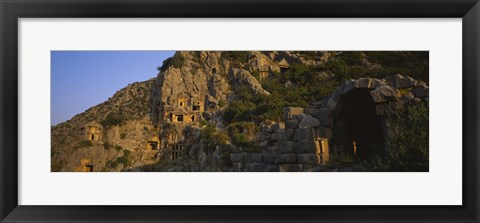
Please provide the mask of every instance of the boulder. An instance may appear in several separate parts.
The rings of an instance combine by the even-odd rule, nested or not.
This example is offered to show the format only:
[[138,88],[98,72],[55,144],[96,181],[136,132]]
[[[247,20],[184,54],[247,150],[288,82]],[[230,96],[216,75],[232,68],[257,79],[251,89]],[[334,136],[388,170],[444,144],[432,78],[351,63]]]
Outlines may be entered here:
[[280,138],[280,134],[276,133],[272,133],[270,136],[270,141],[278,141]]
[[413,92],[414,96],[418,98],[428,98],[429,96],[429,89],[428,87],[418,86],[419,87],[415,87],[412,92]]
[[297,162],[301,164],[311,164],[315,165],[320,163],[319,160],[319,156],[318,158],[316,154],[298,154],[297,157]]
[[395,90],[388,86],[381,86],[370,92],[370,94],[372,97],[375,103],[379,103],[391,101],[395,101],[397,100],[397,96]]
[[269,145],[269,141],[267,140],[265,140],[263,141],[259,144],[260,149],[261,148],[265,148]]
[[290,153],[294,153],[294,142],[290,141],[285,141],[283,142],[279,142],[278,147],[278,153],[281,154]]
[[230,156],[230,160],[233,162],[241,162],[245,161],[244,156],[244,155],[240,153],[235,153],[237,154],[231,154]]
[[285,121],[285,125],[286,129],[294,129],[298,128],[299,122],[299,120],[294,119],[292,120],[287,120]]
[[320,126],[320,121],[317,119],[309,115],[305,115],[305,117],[301,120],[299,124],[299,128],[313,127]]
[[[370,88],[370,87],[372,80],[371,78],[360,78],[356,80],[354,86],[355,84],[355,88]],[[349,91],[345,91],[345,93],[347,92]]]
[[350,80],[346,81],[343,85],[342,91],[342,95],[346,93],[355,88],[357,88],[357,81],[353,80]]
[[280,154],[275,157],[275,163],[282,163],[280,164],[287,163],[296,163],[297,157],[297,155],[295,154]]
[[276,123],[271,126],[271,130],[275,132],[276,131],[280,130],[281,129],[285,129],[285,123],[281,122],[280,123]]
[[331,110],[334,110],[336,108],[337,104],[337,103],[334,99],[330,98],[327,103],[327,108]]
[[403,78],[398,80],[397,85],[396,87],[401,89],[413,87],[417,84],[417,81],[414,79],[410,77],[405,77]]
[[266,163],[273,163],[275,160],[275,155],[271,154],[263,154],[263,156],[262,161]]
[[289,141],[293,141],[294,139],[295,130],[293,129],[285,129],[285,138],[286,136],[285,140]]
[[316,144],[314,140],[313,140],[304,139],[299,141],[294,144],[294,149],[295,153],[299,154],[312,153],[312,154],[316,153]]
[[309,115],[314,117],[318,114],[319,110],[320,109],[314,108],[304,108],[304,114]]
[[372,78],[372,80],[370,84],[370,88],[374,88],[374,89],[379,87],[382,86],[386,86],[387,84],[381,80],[374,78]]
[[262,154],[277,154],[278,150],[278,147],[276,146],[272,146],[267,148],[262,149]]
[[306,139],[312,140],[314,137],[314,130],[312,128],[308,127],[309,128],[299,128],[295,130],[294,141],[298,141]]
[[254,163],[263,161],[262,160],[262,154],[260,153],[246,153],[245,156],[245,162],[250,163]]
[[394,88],[398,88],[398,86],[399,80],[405,78],[401,75],[399,74],[395,74],[393,75],[392,75],[385,77],[386,82],[391,86],[396,87]]

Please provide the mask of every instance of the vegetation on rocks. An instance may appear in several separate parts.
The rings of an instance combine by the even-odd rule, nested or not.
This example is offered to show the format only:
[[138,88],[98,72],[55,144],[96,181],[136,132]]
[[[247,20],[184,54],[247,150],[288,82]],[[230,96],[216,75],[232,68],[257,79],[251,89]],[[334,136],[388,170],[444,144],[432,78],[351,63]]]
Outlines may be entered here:
[[393,137],[388,138],[386,142],[385,153],[377,155],[374,159],[366,161],[362,164],[363,169],[367,171],[392,171],[405,172],[428,171],[429,169],[429,136],[428,131],[424,131],[429,127],[428,104],[426,102],[413,105],[409,105],[405,109],[392,114],[389,117],[390,122],[393,133]]

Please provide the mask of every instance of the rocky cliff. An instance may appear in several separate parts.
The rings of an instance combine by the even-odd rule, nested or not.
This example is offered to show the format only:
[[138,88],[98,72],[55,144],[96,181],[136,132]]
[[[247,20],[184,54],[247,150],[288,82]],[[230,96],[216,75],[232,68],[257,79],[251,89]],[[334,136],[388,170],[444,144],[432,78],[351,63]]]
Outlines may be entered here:
[[[387,134],[388,127],[387,112],[404,105],[428,100],[428,52],[351,52],[273,51],[202,51],[195,52],[179,51],[172,57],[164,61],[156,78],[144,82],[134,83],[119,91],[108,100],[52,128],[52,171],[306,171],[327,165],[335,154],[350,155],[352,141],[363,146],[369,143],[379,145],[378,136],[344,135],[349,130],[342,126],[355,122],[345,118],[350,113],[340,107],[354,109],[352,101],[361,101],[360,105],[368,105],[364,112],[379,126],[375,131]],[[410,76],[391,75],[404,72]]]
[[[88,109],[84,112],[63,123],[58,124],[51,129],[52,137],[51,148],[52,171],[82,171],[85,163],[94,167],[94,171],[118,171],[123,170],[128,166],[139,166],[151,162],[151,157],[147,150],[144,149],[148,140],[155,136],[156,131],[149,118],[149,113],[150,109],[148,102],[154,79],[152,79],[142,82],[133,83],[118,91],[110,98],[105,102]],[[96,128],[94,136],[97,136],[92,140],[89,128]]]

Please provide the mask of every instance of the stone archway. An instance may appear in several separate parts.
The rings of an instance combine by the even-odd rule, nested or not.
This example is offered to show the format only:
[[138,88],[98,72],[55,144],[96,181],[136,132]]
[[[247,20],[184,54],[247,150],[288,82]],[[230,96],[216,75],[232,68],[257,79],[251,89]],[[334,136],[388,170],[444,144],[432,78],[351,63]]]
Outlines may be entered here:
[[385,110],[398,100],[398,92],[381,80],[373,78],[361,78],[356,80],[349,80],[339,87],[336,90],[330,97],[327,104],[327,128],[331,130],[330,146],[332,154],[340,154],[355,157],[362,158],[377,154],[384,150],[384,141],[388,134],[385,115]]

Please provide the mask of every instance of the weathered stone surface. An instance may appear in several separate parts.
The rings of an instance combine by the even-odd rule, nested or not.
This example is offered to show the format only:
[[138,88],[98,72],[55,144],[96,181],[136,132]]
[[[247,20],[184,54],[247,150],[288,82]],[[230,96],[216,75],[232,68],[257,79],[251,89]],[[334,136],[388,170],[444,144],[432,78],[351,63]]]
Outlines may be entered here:
[[370,88],[377,88],[381,86],[385,86],[388,85],[384,82],[378,79],[374,78],[373,77],[370,85]]
[[350,80],[346,81],[343,85],[342,90],[342,95],[346,93],[355,88],[356,88],[356,81],[354,80]]
[[245,156],[245,162],[250,163],[261,162],[262,160],[262,154],[260,153],[246,153]]
[[415,87],[412,92],[413,92],[414,96],[420,98],[428,98],[429,96],[429,89],[428,87],[418,86],[420,87]]
[[263,124],[261,127],[261,131],[263,132],[270,133],[272,132],[271,126]]
[[286,120],[285,123],[285,127],[288,129],[294,129],[298,128],[299,122],[299,120],[294,119],[292,120]]
[[395,90],[388,86],[381,86],[370,92],[370,94],[372,97],[375,103],[379,103],[391,101],[395,101],[397,100],[397,96]]
[[273,163],[275,160],[275,156],[277,155],[271,154],[263,154],[263,156],[262,161],[266,163]]
[[330,98],[333,100],[338,101],[339,99],[343,94],[343,86],[338,87],[331,95]]
[[327,108],[331,110],[334,110],[336,108],[337,104],[337,103],[334,99],[330,98],[327,103]]
[[313,127],[320,126],[320,121],[317,119],[309,115],[305,115],[305,117],[301,120],[299,124],[299,128]]
[[370,88],[371,82],[372,84],[372,79],[370,78],[360,78],[356,80],[354,85],[356,89],[357,88]]
[[262,163],[255,163],[251,165],[250,166],[250,171],[253,172],[266,172],[267,170],[271,165],[266,164]]
[[397,86],[397,88],[409,88],[415,86],[417,83],[418,82],[414,79],[410,77],[406,77],[404,78],[399,80]]
[[271,147],[267,147],[269,148],[262,149],[262,154],[277,154],[278,152],[278,148],[277,146],[273,146]]
[[314,117],[318,119],[319,119],[321,127],[322,126],[327,126],[328,124],[329,114],[329,110],[325,108],[323,108],[318,110],[318,114],[316,116],[312,116]]
[[402,75],[398,74],[393,74],[395,75],[392,75],[385,77],[386,82],[391,86],[396,87],[394,88],[398,88],[398,86],[399,80],[405,78]]
[[255,94],[259,94],[270,95],[270,93],[262,88],[262,86],[255,77],[251,75],[251,73],[245,70],[236,68],[232,68],[234,69],[230,69],[229,75],[232,79],[236,80],[235,83],[239,86],[247,86],[251,92]]
[[308,115],[315,117],[317,114],[318,116],[319,109],[315,108],[304,108],[304,112],[307,116]]
[[230,160],[233,162],[244,162],[244,154],[231,154],[230,156]]
[[285,142],[280,142],[278,145],[278,153],[282,154],[289,153],[294,153],[294,148],[293,150],[294,144],[294,142],[290,141],[283,141]]
[[293,141],[294,139],[295,130],[293,129],[285,129],[285,136],[286,136],[285,140],[288,141]]
[[267,140],[262,141],[259,145],[261,147],[259,148],[264,148],[268,146],[269,145],[269,141]]
[[279,171],[282,172],[298,172],[303,170],[302,165],[300,164],[283,164],[279,165]]
[[389,103],[381,103],[383,104],[379,104],[375,105],[375,107],[377,115],[382,116],[386,115],[394,111],[395,107],[396,106]]
[[299,115],[303,114],[303,108],[297,107],[285,107],[283,110],[283,114],[284,120],[289,120],[293,119],[294,114],[295,115]]
[[316,145],[314,140],[303,139],[295,143],[294,146],[295,153],[300,154],[311,153],[315,153],[316,151]]
[[313,138],[318,139],[327,138],[331,138],[333,137],[333,133],[331,129],[329,128],[321,127],[317,127],[319,128],[315,128],[315,137]]
[[296,163],[297,159],[297,155],[295,154],[280,154],[275,157],[275,163],[281,163],[279,164],[288,163]]
[[232,163],[234,167],[236,170],[237,171],[243,171],[243,170],[245,167],[245,163],[243,162],[234,162]]
[[281,122],[273,124],[271,128],[274,132],[279,130],[281,129],[285,129],[285,124],[284,122]]
[[297,162],[301,164],[314,164],[312,165],[318,164],[320,163],[317,157],[317,155],[313,154],[298,154],[297,157]]
[[316,155],[321,159],[321,163],[325,164],[329,162],[330,155],[327,153],[323,154]]
[[295,130],[294,141],[299,141],[305,139],[310,139],[310,140],[314,138],[314,132],[312,128],[308,127],[309,128],[299,128]]
[[276,133],[272,133],[270,136],[270,140],[273,141],[278,141],[280,137],[280,134]]

